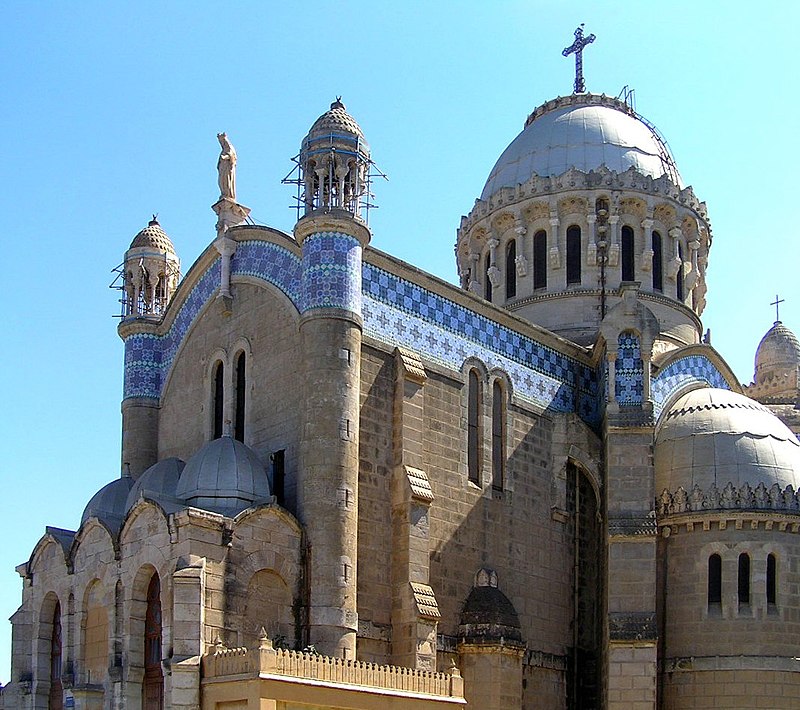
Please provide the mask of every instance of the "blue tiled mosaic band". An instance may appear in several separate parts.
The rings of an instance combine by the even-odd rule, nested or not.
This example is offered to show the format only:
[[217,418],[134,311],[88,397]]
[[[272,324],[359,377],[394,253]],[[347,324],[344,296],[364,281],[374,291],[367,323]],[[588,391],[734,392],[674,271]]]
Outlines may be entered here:
[[615,366],[615,394],[617,402],[620,406],[641,406],[643,402],[643,388],[644,370],[639,339],[634,333],[624,332],[618,336],[618,351]]
[[516,395],[545,409],[563,412],[576,412],[594,427],[599,423],[600,414],[596,373],[590,368],[546,346],[492,321],[467,308],[370,264],[363,264],[364,328],[367,334],[390,345],[402,345],[418,351],[424,357],[458,371],[468,357],[478,358],[490,368],[500,368],[509,375]]
[[725,378],[711,361],[703,355],[690,355],[676,360],[660,371],[652,381],[651,386],[651,395],[654,405],[654,414],[658,419],[665,405],[674,394],[692,384],[708,386],[724,389],[731,389]]
[[336,232],[321,232],[308,236],[303,243],[303,254],[301,292],[301,312],[319,308],[338,308],[361,314],[362,296],[362,248],[356,237]]

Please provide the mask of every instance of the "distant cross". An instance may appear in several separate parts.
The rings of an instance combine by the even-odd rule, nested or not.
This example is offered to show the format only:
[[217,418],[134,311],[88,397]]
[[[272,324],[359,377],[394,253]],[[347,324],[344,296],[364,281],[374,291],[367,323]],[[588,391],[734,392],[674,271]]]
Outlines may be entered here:
[[784,302],[785,302],[785,299],[779,299],[779,297],[776,293],[776,300],[769,305],[774,305],[776,308],[776,322],[780,322],[779,313],[779,305]]
[[581,93],[585,92],[585,84],[582,69],[582,52],[585,46],[593,42],[596,38],[594,34],[583,37],[583,30],[584,24],[582,23],[574,32],[575,39],[573,44],[563,50],[562,54],[565,58],[570,54],[575,53],[575,72],[576,74],[574,86],[574,93]]

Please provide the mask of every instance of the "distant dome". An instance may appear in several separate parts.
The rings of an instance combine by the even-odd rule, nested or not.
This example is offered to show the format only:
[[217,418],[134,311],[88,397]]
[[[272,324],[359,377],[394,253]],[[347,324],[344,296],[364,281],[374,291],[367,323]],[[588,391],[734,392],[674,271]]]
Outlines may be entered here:
[[525,127],[502,154],[492,170],[480,197],[485,201],[502,188],[516,186],[526,182],[534,175],[542,177],[556,177],[571,168],[587,173],[604,166],[620,174],[631,168],[654,179],[665,175],[682,187],[680,177],[665,144],[659,139],[655,131],[638,118],[631,108],[621,101],[608,97],[590,94],[576,94],[548,102],[535,110],[527,120]]
[[360,127],[354,118],[347,112],[345,106],[338,97],[331,105],[329,110],[320,116],[314,123],[309,131],[307,138],[314,138],[322,136],[344,132],[354,134],[363,140],[365,137]]
[[688,493],[697,484],[705,493],[714,483],[720,491],[730,482],[737,488],[747,482],[753,489],[761,482],[768,488],[777,483],[782,489],[788,484],[796,488],[800,477],[800,442],[790,430],[764,406],[742,395],[726,390],[711,388],[701,388],[682,395],[662,418],[663,423],[655,440],[656,490],[673,492],[682,486]]
[[113,532],[118,532],[126,511],[126,501],[130,490],[133,485],[133,481],[128,475],[115,480],[101,488],[89,501],[81,517],[81,525],[85,524],[90,518],[97,518]]
[[162,501],[173,502],[177,497],[176,493],[179,477],[185,466],[184,462],[178,458],[168,458],[160,461],[143,472],[140,477],[136,480],[131,488],[126,500],[125,510],[126,514],[142,496],[160,503]]
[[180,476],[176,491],[176,496],[187,501],[188,505],[229,515],[235,515],[255,503],[271,497],[270,483],[267,473],[257,454],[243,443],[228,436],[224,436],[207,444],[189,459]]
[[795,370],[800,364],[800,342],[794,333],[779,321],[776,321],[762,339],[757,349],[755,360],[755,381],[759,384],[764,377],[780,375]]
[[174,247],[169,237],[164,231],[155,217],[134,238],[130,246],[131,249],[143,247],[148,247],[163,252],[168,252],[175,253]]

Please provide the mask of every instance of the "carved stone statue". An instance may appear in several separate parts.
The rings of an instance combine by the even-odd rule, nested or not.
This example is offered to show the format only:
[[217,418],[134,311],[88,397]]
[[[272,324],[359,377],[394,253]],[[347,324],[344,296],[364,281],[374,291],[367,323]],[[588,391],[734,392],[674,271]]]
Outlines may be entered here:
[[221,147],[221,152],[217,164],[220,193],[220,197],[229,199],[235,201],[236,197],[235,174],[235,169],[237,158],[236,152],[225,133],[216,134]]

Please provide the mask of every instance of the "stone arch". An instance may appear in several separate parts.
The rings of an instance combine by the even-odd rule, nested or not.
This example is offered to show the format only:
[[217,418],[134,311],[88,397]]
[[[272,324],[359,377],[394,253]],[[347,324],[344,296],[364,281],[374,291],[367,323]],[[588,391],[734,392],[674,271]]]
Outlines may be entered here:
[[[108,543],[109,557],[101,562],[109,562],[114,559],[119,559],[119,539],[99,518],[90,518],[76,533],[69,551],[69,560],[72,566],[80,568],[82,559],[92,558],[96,559],[98,555],[102,555],[102,550],[97,550],[96,545],[100,542],[96,538],[92,541],[93,533],[100,532],[100,537]],[[96,549],[85,549],[92,546]]]
[[257,647],[261,628],[265,629],[270,638],[282,645],[294,646],[296,634],[293,613],[293,593],[286,581],[274,568],[262,568],[255,572],[247,582],[242,620],[240,643],[249,648]]
[[[49,707],[49,697],[53,680],[51,667],[53,640],[53,635],[56,630],[56,612],[59,612],[61,647],[61,657],[62,661],[61,670],[63,675],[63,663],[65,647],[63,631],[66,625],[66,608],[54,591],[48,591],[43,597],[38,612],[33,643],[33,691],[37,701],[36,707]],[[60,685],[60,676],[57,680]]]

